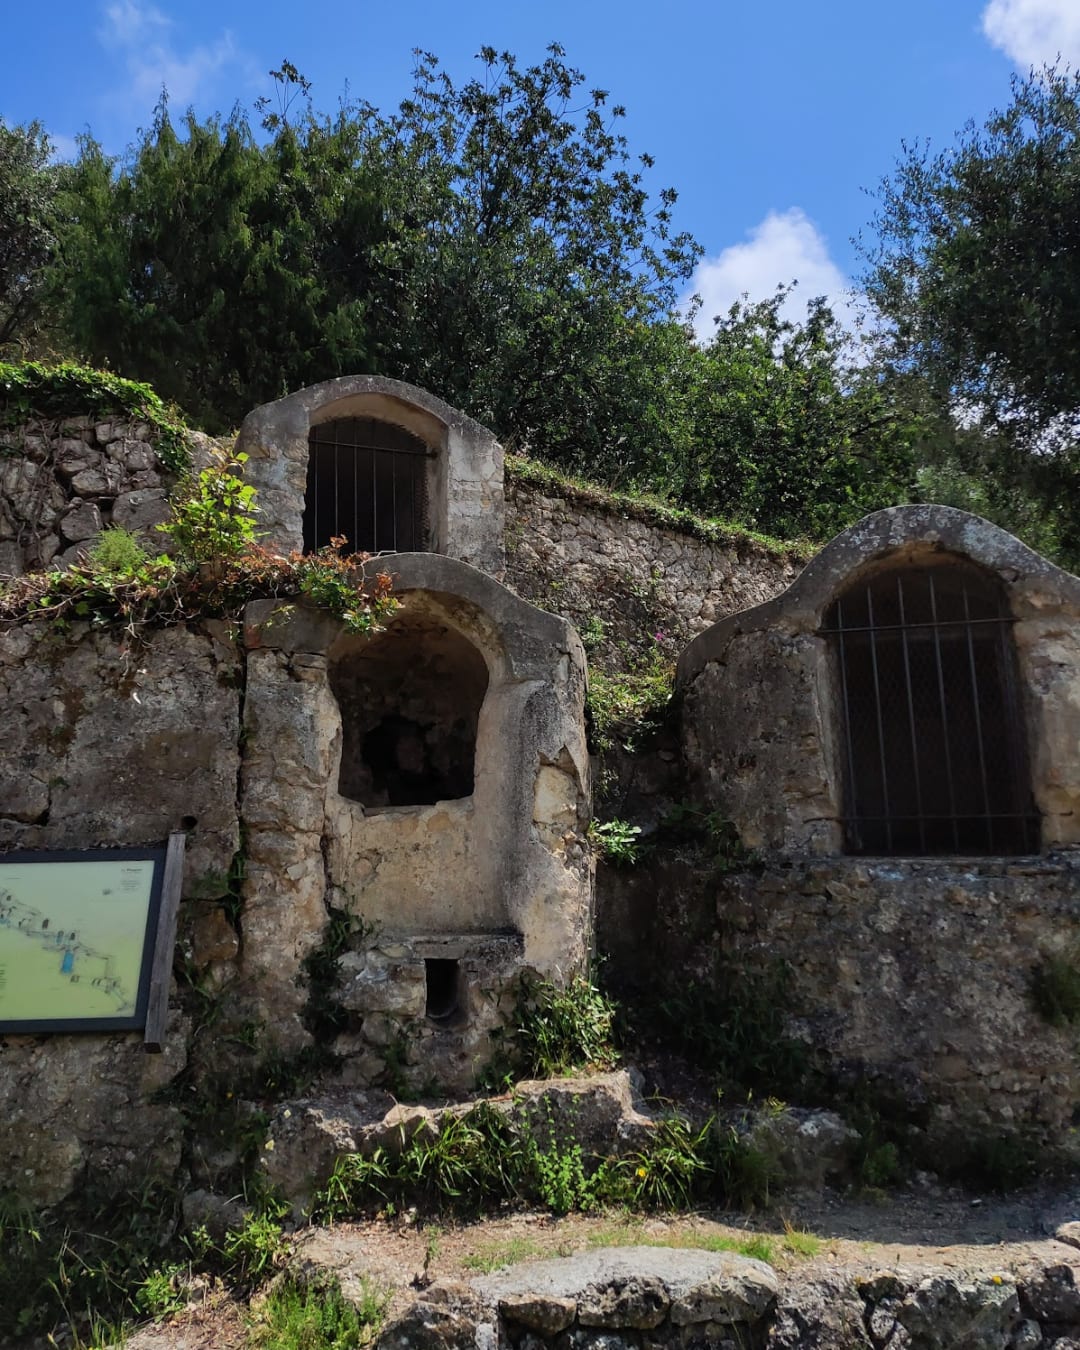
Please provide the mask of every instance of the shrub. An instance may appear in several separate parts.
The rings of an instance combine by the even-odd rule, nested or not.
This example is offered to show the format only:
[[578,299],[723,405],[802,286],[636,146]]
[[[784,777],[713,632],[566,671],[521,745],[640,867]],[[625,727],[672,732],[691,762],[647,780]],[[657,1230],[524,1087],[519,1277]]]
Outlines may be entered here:
[[576,976],[563,986],[547,980],[523,987],[511,1027],[512,1056],[526,1077],[553,1077],[589,1066],[610,1067],[618,1058],[613,1042],[614,1004],[586,976]]
[[1033,970],[1030,983],[1031,995],[1035,1008],[1048,1024],[1060,1027],[1069,1025],[1080,1019],[1080,967],[1073,956],[1056,955],[1047,958]]
[[588,836],[598,856],[615,866],[631,866],[638,860],[640,848],[639,839],[641,828],[618,818],[604,822],[591,821]]
[[382,1325],[389,1300],[387,1295],[368,1282],[362,1281],[362,1297],[358,1306],[344,1297],[336,1280],[302,1287],[287,1279],[269,1291],[250,1321],[248,1343],[254,1350],[354,1350],[371,1342]]
[[182,558],[201,564],[238,557],[255,542],[256,488],[244,483],[239,475],[248,456],[242,454],[233,456],[219,450],[214,452],[210,464],[196,474],[185,475],[171,497],[171,520],[158,528],[172,537]]

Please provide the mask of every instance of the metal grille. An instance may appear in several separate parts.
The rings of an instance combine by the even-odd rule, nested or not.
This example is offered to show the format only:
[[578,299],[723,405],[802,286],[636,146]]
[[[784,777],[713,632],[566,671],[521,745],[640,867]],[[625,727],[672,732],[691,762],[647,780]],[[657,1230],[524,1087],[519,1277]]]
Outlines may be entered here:
[[939,564],[891,569],[846,590],[831,606],[822,630],[836,647],[845,745],[845,835],[847,851],[858,854],[1023,854],[1039,851],[1039,818],[1032,801],[1022,711],[1019,701],[1010,614],[1001,584],[967,563],[946,560]]
[[349,552],[426,551],[428,539],[428,462],[433,453],[421,439],[400,426],[370,418],[352,418],[323,423],[311,428],[303,530],[305,552],[327,545],[333,537],[345,536]]

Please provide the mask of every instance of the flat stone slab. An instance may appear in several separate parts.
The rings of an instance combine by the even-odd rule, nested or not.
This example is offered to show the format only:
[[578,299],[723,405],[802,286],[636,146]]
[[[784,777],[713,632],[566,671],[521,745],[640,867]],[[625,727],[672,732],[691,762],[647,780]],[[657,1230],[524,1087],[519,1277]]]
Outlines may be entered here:
[[652,1329],[668,1318],[672,1325],[753,1323],[764,1317],[775,1304],[779,1287],[776,1273],[764,1262],[730,1253],[642,1246],[599,1249],[567,1257],[529,1263],[474,1280],[471,1285],[484,1302],[497,1307],[504,1317],[541,1329],[549,1317],[569,1326],[573,1304],[580,1326]]

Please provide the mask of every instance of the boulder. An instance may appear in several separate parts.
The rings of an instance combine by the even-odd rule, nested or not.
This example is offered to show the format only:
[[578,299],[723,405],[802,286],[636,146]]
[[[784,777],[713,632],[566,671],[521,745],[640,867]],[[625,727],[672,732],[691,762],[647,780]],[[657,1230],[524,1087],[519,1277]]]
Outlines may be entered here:
[[577,1078],[523,1081],[515,1086],[512,1113],[517,1120],[524,1120],[546,1145],[550,1131],[559,1142],[579,1143],[584,1152],[600,1155],[625,1154],[644,1147],[655,1129],[655,1121],[637,1107],[627,1071],[620,1071]]
[[970,1280],[939,1275],[921,1281],[917,1288],[905,1297],[897,1313],[897,1321],[908,1333],[919,1350],[1003,1350],[1021,1321],[1019,1299],[1016,1285],[1005,1276],[981,1277]]
[[333,1098],[299,1100],[280,1104],[272,1114],[261,1160],[266,1177],[291,1203],[294,1215],[299,1217],[309,1205],[314,1191],[327,1182],[340,1156],[363,1151],[365,1128],[380,1124],[395,1103],[390,1094],[375,1089]]
[[785,1107],[775,1108],[764,1107],[742,1110],[724,1119],[731,1123],[745,1142],[764,1156],[777,1183],[789,1188],[819,1189],[827,1183],[842,1184],[851,1179],[855,1148],[860,1136],[836,1114],[828,1110]]
[[670,1338],[687,1342],[699,1334],[692,1328],[721,1327],[748,1329],[765,1320],[775,1305],[779,1286],[775,1273],[766,1263],[729,1253],[641,1246],[600,1249],[510,1268],[473,1281],[473,1287],[484,1303],[498,1310],[504,1318],[547,1334],[538,1323],[542,1321],[619,1332],[652,1332],[657,1343]]

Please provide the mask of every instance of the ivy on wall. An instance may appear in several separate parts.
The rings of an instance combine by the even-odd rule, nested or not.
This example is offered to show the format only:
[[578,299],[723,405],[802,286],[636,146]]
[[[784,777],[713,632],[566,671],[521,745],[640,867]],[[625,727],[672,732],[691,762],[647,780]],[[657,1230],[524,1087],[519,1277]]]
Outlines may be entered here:
[[111,373],[67,362],[51,365],[34,362],[0,362],[0,429],[21,426],[36,418],[62,421],[73,416],[73,409],[101,420],[121,415],[128,419],[147,423],[153,428],[155,447],[160,459],[174,472],[181,473],[191,465],[185,422],[177,409],[168,407],[148,385],[125,379]]

